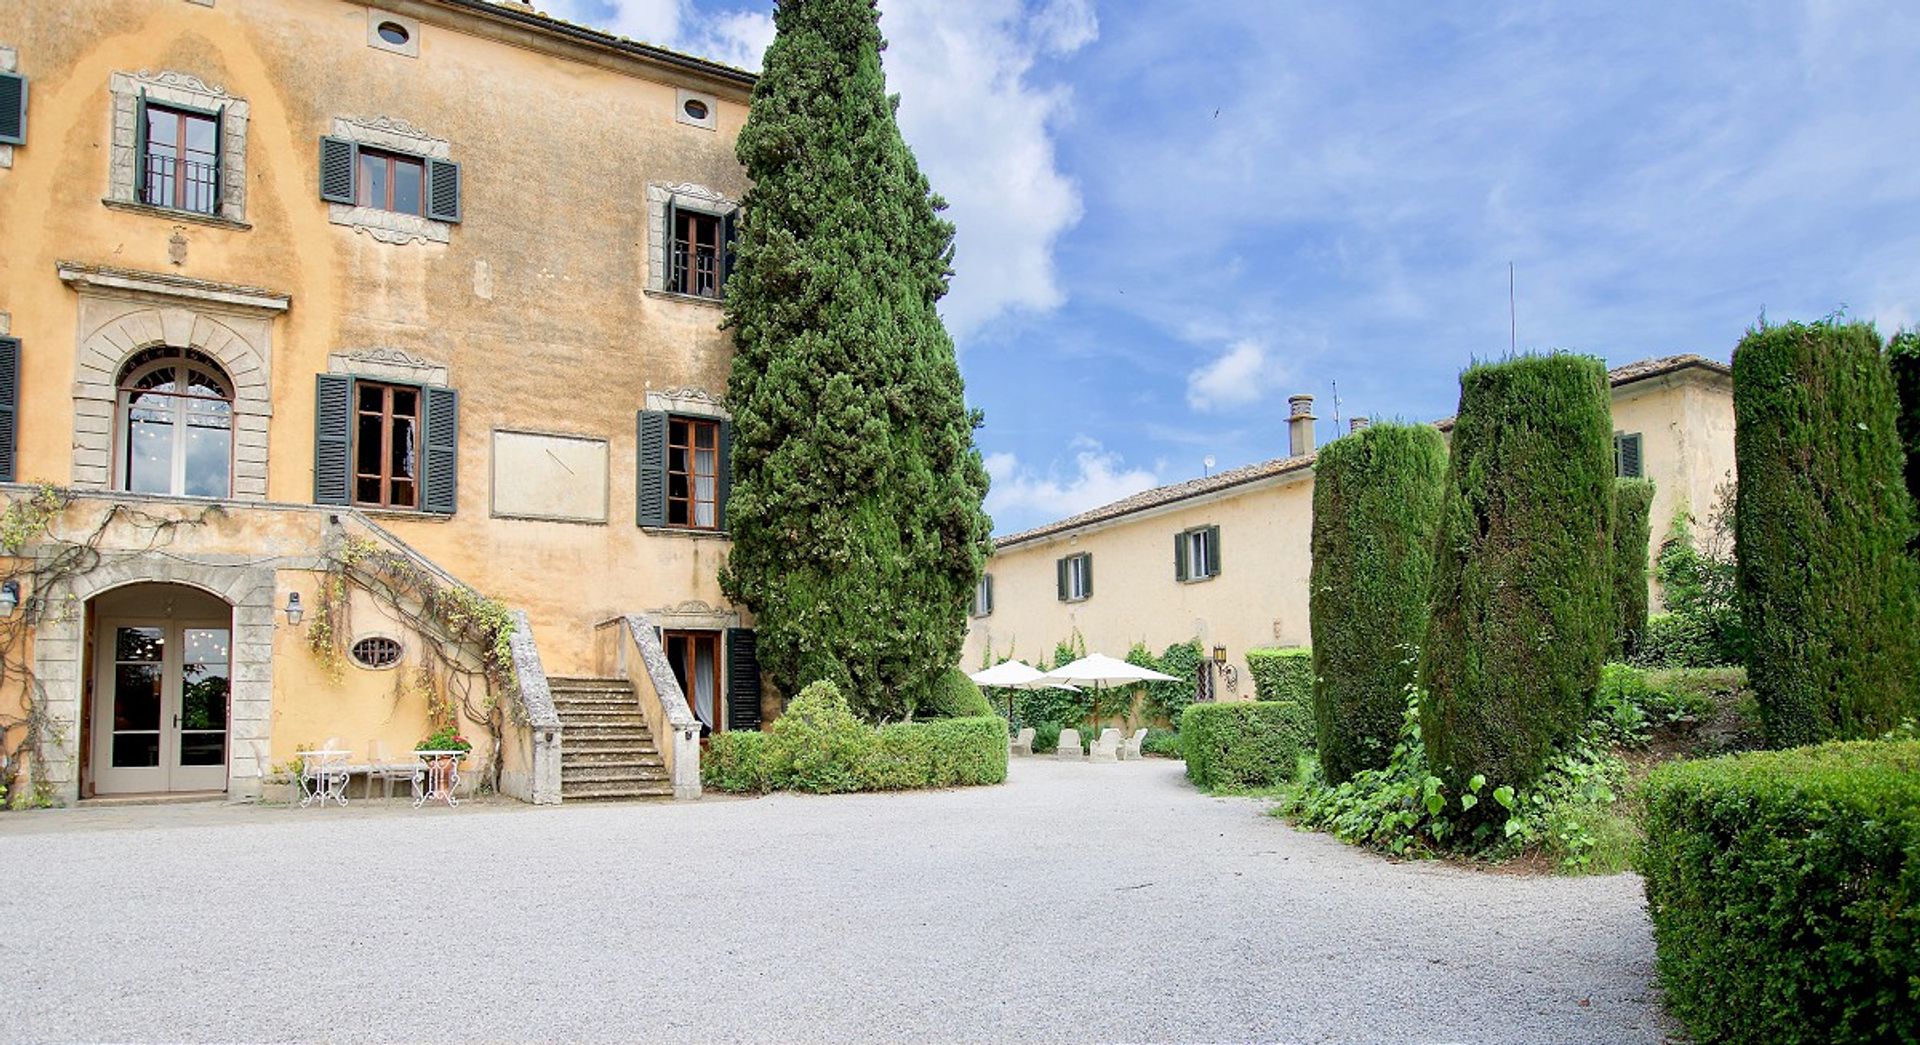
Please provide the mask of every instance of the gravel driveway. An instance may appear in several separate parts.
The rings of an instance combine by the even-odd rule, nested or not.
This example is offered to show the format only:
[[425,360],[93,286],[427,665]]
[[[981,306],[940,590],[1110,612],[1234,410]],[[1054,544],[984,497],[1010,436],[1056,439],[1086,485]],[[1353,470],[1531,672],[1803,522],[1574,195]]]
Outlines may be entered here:
[[360,806],[319,811],[210,806],[123,808],[0,816],[0,864],[9,922],[1,948],[0,1039],[92,1039],[1247,1040],[1315,1042],[1661,1042],[1665,1026],[1651,982],[1652,947],[1638,879],[1517,877],[1386,861],[1264,816],[1261,802],[1200,796],[1168,760],[1097,766],[1021,758],[1007,787],[902,795],[720,799],[674,805],[577,805],[537,810],[504,802],[428,811]]

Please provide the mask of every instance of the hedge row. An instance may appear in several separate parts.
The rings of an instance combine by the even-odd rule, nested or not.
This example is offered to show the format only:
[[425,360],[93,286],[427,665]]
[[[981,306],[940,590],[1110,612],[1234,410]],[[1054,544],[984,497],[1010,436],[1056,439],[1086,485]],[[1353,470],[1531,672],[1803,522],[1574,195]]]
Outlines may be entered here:
[[1904,445],[1906,479],[1909,491],[1916,504],[1920,506],[1920,331],[1902,331],[1890,341],[1888,354],[1899,404],[1899,433]]
[[1649,592],[1648,577],[1651,543],[1650,510],[1655,491],[1653,481],[1642,478],[1616,479],[1613,505],[1612,570],[1614,603],[1616,618],[1611,652],[1616,660],[1637,656],[1645,637],[1649,622]]
[[1703,1042],[1834,1043],[1920,1040],[1920,741],[1890,743],[1855,742],[1665,765],[1652,773],[1645,787],[1645,844],[1641,864],[1658,953],[1657,966],[1670,1010]]
[[1594,358],[1557,354],[1472,366],[1461,375],[1461,394],[1437,539],[1428,634],[1422,657],[1422,726],[1432,768],[1457,795],[1472,777],[1525,791],[1539,776],[1557,746],[1583,726],[1614,627],[1610,562],[1614,475],[1610,397],[1604,365]]
[[833,682],[819,682],[806,687],[768,732],[725,732],[714,735],[701,764],[704,785],[717,791],[758,793],[779,790],[827,793],[994,784],[1004,782],[1007,770],[1006,721],[993,715],[869,727],[854,716]]
[[1256,701],[1195,704],[1183,712],[1179,732],[1188,777],[1195,785],[1209,790],[1269,787],[1295,777],[1301,755],[1312,748],[1313,723],[1310,705],[1303,701]]
[[[1328,443],[1315,461],[1311,547],[1310,612],[1312,655],[1310,678],[1321,771],[1336,785],[1360,770],[1385,766],[1396,741],[1427,626],[1434,537],[1446,478],[1447,448],[1443,435],[1431,425],[1380,424]],[[1260,699],[1294,699],[1290,694],[1260,692]]]
[[1259,701],[1295,701],[1310,704],[1313,695],[1314,679],[1313,657],[1310,649],[1301,647],[1250,648],[1246,654],[1250,673],[1255,689],[1255,699]]
[[1893,380],[1878,335],[1870,324],[1826,322],[1760,328],[1747,333],[1733,354],[1736,474],[1736,560],[1749,639],[1749,672],[1770,747],[1879,735],[1920,711],[1920,581],[1908,545],[1914,534],[1913,505],[1906,489]]

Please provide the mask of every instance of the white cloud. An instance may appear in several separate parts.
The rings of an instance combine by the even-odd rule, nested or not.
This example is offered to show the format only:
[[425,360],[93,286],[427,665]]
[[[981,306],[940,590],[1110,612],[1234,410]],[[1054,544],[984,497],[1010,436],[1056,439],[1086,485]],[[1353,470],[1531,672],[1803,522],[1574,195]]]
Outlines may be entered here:
[[593,25],[636,40],[683,51],[742,68],[759,69],[764,48],[773,40],[774,30],[770,14],[735,11],[717,15],[702,15],[691,0],[538,0],[535,4],[554,16],[582,24]]
[[1209,412],[1252,404],[1262,398],[1283,375],[1284,371],[1263,345],[1250,339],[1235,342],[1218,358],[1188,373],[1187,404],[1197,411]]
[[1161,483],[1155,471],[1127,466],[1119,454],[1107,451],[1100,443],[1082,436],[1074,440],[1075,453],[1071,470],[1063,476],[1056,467],[1043,474],[1022,463],[1015,454],[1003,452],[988,454],[984,460],[992,482],[985,506],[996,521],[996,529],[1002,532],[1065,517],[1127,497]]

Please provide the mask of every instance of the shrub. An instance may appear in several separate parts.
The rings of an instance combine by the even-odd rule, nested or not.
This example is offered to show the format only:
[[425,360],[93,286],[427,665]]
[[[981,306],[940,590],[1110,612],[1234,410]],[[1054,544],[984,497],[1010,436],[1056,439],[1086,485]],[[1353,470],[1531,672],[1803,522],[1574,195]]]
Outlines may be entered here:
[[1360,769],[1384,767],[1399,729],[1407,686],[1413,682],[1428,621],[1428,594],[1432,575],[1433,541],[1446,476],[1447,448],[1441,432],[1429,425],[1381,424],[1333,441],[1321,450],[1315,464],[1310,595],[1312,662],[1308,673],[1321,769],[1336,784]]
[[711,737],[707,751],[702,754],[700,764],[703,785],[716,791],[740,793],[765,793],[775,788],[768,756],[770,735],[759,731],[729,731],[715,734]]
[[1856,742],[1669,764],[1653,772],[1645,786],[1645,845],[1640,862],[1657,949],[1657,967],[1670,1009],[1699,1041],[1806,1043],[1920,1040],[1920,741],[1892,743]]
[[1748,643],[1739,601],[1737,567],[1733,557],[1733,485],[1723,484],[1705,531],[1696,537],[1690,513],[1683,507],[1677,510],[1656,560],[1655,571],[1668,613],[1650,619],[1640,649],[1632,657],[1638,664],[1660,667],[1723,667],[1744,664]]
[[1612,568],[1615,617],[1612,652],[1617,659],[1632,656],[1639,649],[1648,625],[1649,601],[1648,573],[1651,541],[1650,511],[1655,489],[1652,481],[1641,478],[1624,478],[1615,481],[1612,529]]
[[1136,643],[1129,651],[1125,659],[1129,663],[1155,670],[1174,676],[1177,681],[1147,683],[1144,688],[1146,694],[1145,709],[1152,718],[1163,719],[1170,724],[1178,723],[1181,713],[1195,701],[1200,666],[1204,657],[1199,641],[1195,640],[1169,645],[1159,657],[1153,656],[1143,644]]
[[1898,430],[1904,445],[1906,482],[1912,499],[1920,507],[1920,331],[1901,331],[1890,341],[1888,355],[1899,403]]
[[1312,651],[1303,647],[1250,648],[1246,653],[1250,675],[1254,684],[1256,702],[1299,702],[1311,708],[1314,681]]
[[1178,758],[1183,756],[1183,749],[1180,734],[1173,730],[1150,728],[1147,735],[1142,741],[1141,750],[1143,754]]
[[1456,791],[1473,776],[1524,791],[1540,776],[1557,746],[1573,737],[1585,721],[1613,630],[1610,528],[1614,477],[1610,399],[1604,367],[1597,359],[1560,354],[1472,366],[1463,375],[1431,588],[1431,622],[1422,660],[1422,724],[1434,772]]
[[836,684],[824,680],[807,685],[772,726],[767,752],[770,776],[777,788],[807,792],[828,793],[858,791],[863,785],[861,770],[874,743],[874,731],[853,714]]
[[1005,721],[994,715],[889,725],[879,729],[861,775],[866,790],[888,790],[997,784],[1006,779],[1008,757]]
[[995,715],[995,711],[986,699],[981,690],[963,671],[953,667],[936,679],[921,710],[920,717],[936,719],[967,718]]
[[1747,664],[1770,746],[1784,747],[1828,739],[1870,737],[1890,729],[1920,708],[1920,568],[1907,549],[1914,532],[1913,506],[1905,488],[1893,384],[1878,335],[1869,324],[1829,322],[1757,328],[1735,350],[1736,556],[1745,617],[1752,641]]
[[1032,749],[1035,754],[1048,754],[1057,752],[1060,735],[1064,727],[1059,722],[1039,722],[1033,726],[1035,733]]
[[1226,790],[1270,787],[1295,777],[1301,755],[1310,748],[1313,725],[1309,705],[1303,702],[1254,701],[1195,704],[1184,712],[1179,732],[1189,780],[1205,790]]

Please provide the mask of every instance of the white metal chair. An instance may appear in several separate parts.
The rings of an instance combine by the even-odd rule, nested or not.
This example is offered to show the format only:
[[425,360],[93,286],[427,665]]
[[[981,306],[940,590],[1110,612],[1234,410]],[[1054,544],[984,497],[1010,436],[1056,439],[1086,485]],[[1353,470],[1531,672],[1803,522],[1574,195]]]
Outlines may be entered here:
[[346,789],[352,770],[349,760],[350,752],[342,748],[338,736],[328,738],[321,749],[299,752],[301,766],[297,783],[301,792],[300,805],[304,808],[316,802],[323,807],[331,800],[343,806],[347,804]]
[[382,741],[376,738],[368,741],[368,761],[366,773],[367,780],[364,795],[370,798],[372,784],[376,778],[384,783],[385,798],[391,800],[394,781],[407,782],[417,793],[423,772],[422,764],[418,758],[395,759]]

